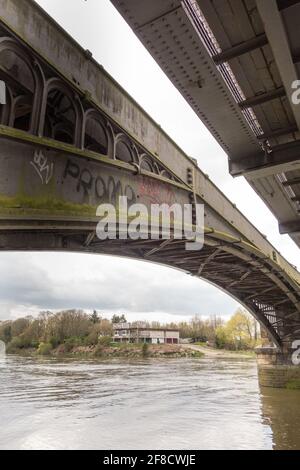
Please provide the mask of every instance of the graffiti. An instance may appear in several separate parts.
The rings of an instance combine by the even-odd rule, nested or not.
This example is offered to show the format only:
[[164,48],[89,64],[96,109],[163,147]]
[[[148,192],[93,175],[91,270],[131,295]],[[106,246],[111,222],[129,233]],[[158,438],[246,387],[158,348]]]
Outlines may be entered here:
[[157,182],[152,180],[146,180],[145,177],[141,183],[140,182],[139,189],[139,193],[141,197],[148,199],[150,203],[154,204],[158,204],[162,202],[167,204],[171,204],[175,202],[175,196],[172,188],[168,187],[162,183]]
[[6,86],[4,81],[0,80],[0,105],[5,105],[6,103]]
[[88,202],[92,196],[97,201],[104,201],[116,204],[118,200],[119,196],[126,196],[130,205],[131,204],[135,203],[137,198],[134,189],[129,184],[123,185],[119,179],[116,179],[112,176],[106,176],[95,175],[87,168],[82,168],[76,163],[68,159],[65,169],[63,177],[65,179],[69,177],[73,178],[76,182],[76,190],[78,193],[82,193],[84,202]]
[[34,159],[30,163],[34,168],[41,180],[42,184],[46,184],[47,185],[50,181],[53,175],[54,165],[53,163],[48,163],[48,160],[41,151],[36,151],[34,155]]
[[300,340],[295,340],[292,344],[292,349],[296,349],[295,350],[292,355],[292,363],[295,365],[300,365]]
[[291,96],[291,100],[294,105],[299,105],[300,103],[300,80],[296,80],[292,82],[291,88],[295,90],[295,91],[292,92]]

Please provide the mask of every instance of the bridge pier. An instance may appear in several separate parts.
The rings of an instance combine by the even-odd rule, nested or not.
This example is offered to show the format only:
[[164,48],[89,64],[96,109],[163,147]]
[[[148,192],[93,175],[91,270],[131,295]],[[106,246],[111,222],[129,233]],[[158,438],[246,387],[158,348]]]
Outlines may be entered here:
[[300,389],[300,364],[298,364],[300,355],[295,349],[289,348],[281,349],[269,346],[269,347],[256,348],[257,361],[258,365],[258,372],[259,382],[261,386],[277,388],[283,388]]

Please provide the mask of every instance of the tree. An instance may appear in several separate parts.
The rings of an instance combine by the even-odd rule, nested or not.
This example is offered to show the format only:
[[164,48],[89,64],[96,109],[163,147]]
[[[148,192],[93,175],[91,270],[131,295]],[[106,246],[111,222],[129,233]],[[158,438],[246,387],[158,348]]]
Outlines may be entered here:
[[29,318],[20,318],[16,320],[11,324],[11,333],[12,337],[18,336],[22,334],[28,327],[30,325],[30,321]]
[[92,322],[93,323],[95,324],[100,322],[100,317],[98,315],[96,310],[94,310],[92,316],[91,314],[90,318]]
[[236,349],[246,349],[255,347],[257,338],[257,327],[256,320],[246,311],[242,309],[238,309],[234,315],[230,319],[227,323],[225,327],[225,335],[227,338],[227,342]]
[[44,340],[46,331],[46,323],[44,319],[40,316],[37,318],[32,320],[28,326],[25,330],[23,334],[32,342]]
[[107,337],[111,338],[113,335],[113,329],[111,321],[110,321],[106,319],[102,319],[97,323],[95,323],[91,325],[90,329],[89,334],[85,340],[86,344],[93,345],[98,344],[100,336],[101,337]]
[[99,331],[100,335],[105,336],[111,336],[113,335],[113,331],[112,322],[106,319],[102,319],[99,324]]
[[216,330],[216,332],[215,343],[217,348],[222,349],[227,347],[228,349],[230,346],[229,341],[226,329],[226,327],[222,326],[218,326]]
[[51,338],[56,338],[61,344],[66,338],[75,337],[84,337],[88,335],[91,324],[90,320],[87,314],[80,310],[73,309],[75,310],[68,310],[60,312],[54,315],[49,316],[46,321],[46,340],[50,341]]
[[123,313],[121,316],[114,314],[111,321],[113,322],[111,323],[126,323],[127,321],[125,316]]
[[6,343],[8,343],[10,340],[11,342],[11,328],[12,322],[10,321],[3,321],[5,322],[0,322],[0,340],[1,340]]

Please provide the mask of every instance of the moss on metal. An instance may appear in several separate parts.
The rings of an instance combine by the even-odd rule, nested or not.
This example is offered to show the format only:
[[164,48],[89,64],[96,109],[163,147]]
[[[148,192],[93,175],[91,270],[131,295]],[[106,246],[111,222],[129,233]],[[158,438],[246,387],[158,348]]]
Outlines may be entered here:
[[293,380],[289,380],[286,385],[286,388],[292,390],[300,390],[300,379],[291,379]]
[[96,212],[96,206],[93,206],[85,204],[76,204],[64,201],[64,200],[47,196],[38,198],[26,196],[22,194],[13,197],[9,197],[4,195],[0,195],[0,212],[4,214],[14,214],[18,213],[27,214],[31,214],[34,212],[42,212],[48,215],[54,214],[67,215],[80,215],[95,216]]

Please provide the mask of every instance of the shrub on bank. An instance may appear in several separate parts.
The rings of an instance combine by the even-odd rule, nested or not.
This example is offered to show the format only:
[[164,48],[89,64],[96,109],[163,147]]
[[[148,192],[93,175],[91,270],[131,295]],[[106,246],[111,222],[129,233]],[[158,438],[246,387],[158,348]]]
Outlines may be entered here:
[[197,350],[193,351],[192,350],[191,356],[194,358],[202,358],[204,355],[205,354],[200,351],[195,351]]
[[99,345],[104,346],[110,346],[112,342],[112,337],[108,336],[101,336],[103,337],[99,337],[98,342]]
[[53,336],[51,338],[50,336],[49,342],[52,346],[53,349],[57,347],[58,345],[59,347],[60,342],[58,338]]
[[147,343],[143,343],[142,350],[142,355],[143,357],[147,357],[149,354],[149,345]]
[[39,345],[37,352],[40,355],[49,355],[52,350],[52,345],[51,343],[47,343],[41,342]]
[[94,352],[94,356],[97,357],[102,357],[103,355],[103,346],[99,344],[98,344],[95,349]]
[[71,352],[73,348],[84,345],[83,344],[83,338],[81,337],[74,336],[64,340],[65,352]]
[[84,339],[84,344],[87,346],[91,346],[96,345],[98,344],[98,340],[99,334],[97,331],[93,331],[85,338]]
[[37,348],[39,344],[39,342],[35,341],[33,341],[25,336],[21,335],[22,336],[12,338],[12,339],[7,346],[7,353],[11,353],[18,350],[30,348]]

